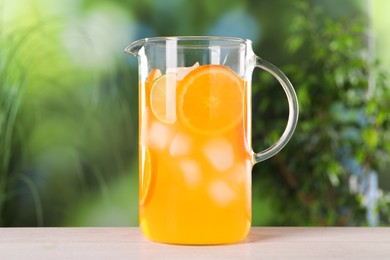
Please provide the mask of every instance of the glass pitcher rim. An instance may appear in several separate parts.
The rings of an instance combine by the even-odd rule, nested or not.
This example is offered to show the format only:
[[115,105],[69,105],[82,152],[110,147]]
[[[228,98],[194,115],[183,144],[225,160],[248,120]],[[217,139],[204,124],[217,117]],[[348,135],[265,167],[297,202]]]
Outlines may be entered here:
[[[178,42],[193,41],[197,41],[212,42],[206,46],[214,45],[218,45],[224,47],[228,47],[251,44],[252,42],[251,40],[237,37],[214,36],[171,36],[163,37],[160,36],[156,37],[149,37],[139,40],[143,42],[144,45],[158,45],[169,40],[175,40]],[[193,44],[185,45],[185,47],[203,47],[207,44],[195,43],[191,43]]]

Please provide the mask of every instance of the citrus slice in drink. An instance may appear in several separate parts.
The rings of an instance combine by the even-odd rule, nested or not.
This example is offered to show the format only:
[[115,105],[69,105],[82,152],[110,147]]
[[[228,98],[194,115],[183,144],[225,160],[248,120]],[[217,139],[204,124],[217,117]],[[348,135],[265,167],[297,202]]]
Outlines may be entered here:
[[162,76],[162,74],[160,70],[158,69],[153,69],[149,74],[145,82],[145,89],[146,105],[149,106],[149,100],[150,92],[153,82],[158,78]]
[[142,174],[139,179],[139,204],[145,206],[149,201],[151,197],[154,186],[155,179],[153,175],[151,174],[155,173],[155,169],[153,169],[152,164],[151,154],[149,150],[145,148],[144,153],[144,159],[143,163],[141,160],[141,164],[142,170],[143,168]]
[[206,134],[217,134],[228,130],[237,125],[242,118],[244,102],[244,81],[237,76],[232,70],[225,66],[219,65],[204,65],[192,70],[183,80],[180,85],[178,103],[178,113],[179,117],[186,126],[199,133]]
[[176,90],[177,78],[176,74],[172,73],[168,73],[158,78],[154,81],[150,91],[150,104],[152,112],[154,115],[160,122],[170,124],[174,123],[176,120]]

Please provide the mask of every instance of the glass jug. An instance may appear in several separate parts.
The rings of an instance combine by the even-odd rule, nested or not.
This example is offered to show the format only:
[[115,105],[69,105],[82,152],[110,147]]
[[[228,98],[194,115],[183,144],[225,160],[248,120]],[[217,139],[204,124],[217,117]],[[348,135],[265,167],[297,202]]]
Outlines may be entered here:
[[[251,41],[238,38],[214,37],[191,37],[164,37],[148,38],[137,41],[128,46],[125,51],[137,57],[139,62],[139,221],[140,227],[145,236],[153,241],[176,244],[224,244],[237,242],[247,237],[251,224],[251,171],[254,164],[269,158],[279,152],[290,139],[296,126],[298,117],[298,101],[293,87],[287,78],[279,69],[254,54]],[[282,86],[287,96],[289,107],[289,115],[286,128],[278,141],[266,150],[257,153],[253,152],[251,145],[251,78],[254,67],[262,68],[272,74]]]

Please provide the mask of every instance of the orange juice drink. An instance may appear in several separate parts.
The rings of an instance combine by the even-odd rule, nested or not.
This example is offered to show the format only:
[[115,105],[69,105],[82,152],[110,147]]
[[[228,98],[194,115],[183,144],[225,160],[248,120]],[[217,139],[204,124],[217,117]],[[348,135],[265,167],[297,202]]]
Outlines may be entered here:
[[153,241],[177,244],[216,244],[237,242],[245,238],[250,228],[251,220],[251,170],[253,165],[248,120],[250,109],[248,83],[227,67],[220,65],[195,65],[191,67],[181,68],[163,73],[159,69],[151,70],[147,79],[140,85],[140,145],[139,208],[140,226],[144,234]]

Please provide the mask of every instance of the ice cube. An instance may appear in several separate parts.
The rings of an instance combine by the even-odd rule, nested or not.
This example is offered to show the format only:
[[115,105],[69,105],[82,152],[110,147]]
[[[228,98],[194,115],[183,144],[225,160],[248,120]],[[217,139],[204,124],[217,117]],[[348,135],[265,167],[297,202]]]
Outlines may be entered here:
[[199,67],[199,62],[196,62],[193,66],[187,67],[169,68],[167,69],[166,73],[175,73],[177,76],[177,80],[181,80],[189,73],[193,70]]
[[242,184],[247,180],[245,179],[251,177],[249,176],[248,175],[248,170],[245,165],[246,164],[240,163],[236,163],[232,168],[230,172],[230,174],[235,183],[235,184],[240,185]]
[[201,179],[201,171],[199,166],[195,161],[190,159],[185,159],[187,160],[182,160],[179,164],[185,181],[188,186],[193,187],[199,184]]
[[170,137],[171,133],[169,127],[157,122],[153,122],[150,127],[147,133],[148,145],[151,147],[153,147],[161,150],[166,148],[169,142]]
[[219,171],[223,171],[227,170],[233,165],[234,159],[233,148],[231,144],[226,140],[222,138],[217,138],[208,142],[204,147],[203,151],[207,158],[214,167],[216,169]]
[[189,153],[191,144],[191,140],[190,137],[182,133],[177,133],[170,145],[170,155],[173,156],[178,156],[185,155]]
[[234,191],[226,182],[219,180],[214,180],[210,185],[208,191],[210,196],[214,201],[219,206],[223,207],[227,205],[233,200],[237,197]]

